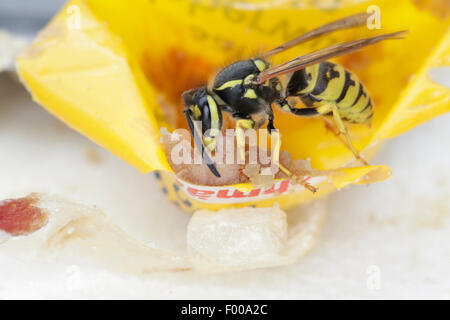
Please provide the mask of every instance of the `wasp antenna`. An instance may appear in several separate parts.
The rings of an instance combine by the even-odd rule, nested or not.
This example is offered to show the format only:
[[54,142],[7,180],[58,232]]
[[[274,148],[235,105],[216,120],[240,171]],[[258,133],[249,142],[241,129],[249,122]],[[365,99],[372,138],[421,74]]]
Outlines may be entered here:
[[189,109],[185,108],[184,112],[187,120],[189,129],[191,133],[194,138],[194,142],[197,147],[202,155],[202,159],[204,159],[207,166],[214,175],[218,178],[222,177],[221,176],[210,157],[209,156],[205,148],[201,139],[201,137],[197,131],[195,130],[195,126],[193,121],[192,120]]
[[221,178],[221,176],[217,169],[216,169],[215,165],[211,163],[209,164],[208,165],[208,160],[206,160],[210,158],[208,157],[206,158],[205,159],[205,160],[207,164],[207,165],[210,170],[217,178]]

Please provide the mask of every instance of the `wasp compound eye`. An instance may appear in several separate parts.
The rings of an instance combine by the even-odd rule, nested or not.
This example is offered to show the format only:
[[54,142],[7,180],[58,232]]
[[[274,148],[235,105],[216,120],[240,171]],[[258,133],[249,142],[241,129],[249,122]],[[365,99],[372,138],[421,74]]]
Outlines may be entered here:
[[196,91],[196,89],[190,89],[192,90],[185,91],[182,95],[183,100],[186,106],[190,106],[194,104],[194,94]]

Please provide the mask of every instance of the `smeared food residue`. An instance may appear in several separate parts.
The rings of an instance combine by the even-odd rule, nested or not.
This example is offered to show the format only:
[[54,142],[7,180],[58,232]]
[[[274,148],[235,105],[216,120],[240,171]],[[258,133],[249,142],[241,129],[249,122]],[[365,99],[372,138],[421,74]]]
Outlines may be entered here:
[[24,198],[4,200],[5,201],[0,202],[0,231],[15,236],[27,235],[40,229],[47,223],[48,217],[47,213],[35,205],[38,199],[32,195]]
[[101,164],[104,160],[99,150],[98,149],[91,146],[87,146],[85,150],[85,155],[88,162],[95,165]]

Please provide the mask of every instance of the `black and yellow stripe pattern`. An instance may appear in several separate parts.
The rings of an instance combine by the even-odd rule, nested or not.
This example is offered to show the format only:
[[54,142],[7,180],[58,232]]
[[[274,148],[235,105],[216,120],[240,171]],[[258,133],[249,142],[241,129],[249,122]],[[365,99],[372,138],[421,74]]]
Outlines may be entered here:
[[330,62],[322,62],[298,71],[293,74],[286,88],[286,96],[297,96],[303,101],[306,106],[315,108],[319,114],[326,115],[331,113],[330,103],[336,106],[342,119],[355,123],[365,123],[371,120],[373,113],[373,107],[371,99],[366,89],[360,81],[354,74],[337,64]]

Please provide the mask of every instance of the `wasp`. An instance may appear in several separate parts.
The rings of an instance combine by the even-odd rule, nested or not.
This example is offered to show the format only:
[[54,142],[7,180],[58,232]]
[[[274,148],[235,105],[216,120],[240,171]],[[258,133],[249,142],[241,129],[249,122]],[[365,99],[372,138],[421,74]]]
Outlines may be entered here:
[[[358,160],[367,165],[353,145],[344,122],[363,124],[370,124],[373,114],[373,103],[366,88],[353,73],[342,66],[326,60],[331,58],[344,55],[384,40],[405,38],[406,30],[333,45],[295,58],[285,63],[272,67],[266,59],[270,57],[314,38],[336,31],[365,25],[368,17],[367,13],[359,13],[321,26],[306,33],[255,58],[236,62],[222,69],[212,81],[212,85],[186,91],[182,94],[185,105],[184,112],[195,143],[210,170],[217,177],[221,177],[208,153],[216,149],[216,137],[221,132],[223,117],[221,112],[229,112],[236,121],[235,136],[241,159],[245,157],[245,137],[242,130],[256,128],[257,122],[252,118],[257,114],[264,113],[267,123],[267,128],[272,135],[275,131],[273,105],[297,116],[309,117],[316,116],[331,116],[338,130],[335,134],[344,136],[344,142]],[[301,108],[291,105],[292,97],[298,97],[305,105]],[[275,160],[279,167],[284,173],[292,178],[297,178],[279,163]],[[290,77],[284,89],[279,77],[283,75]],[[274,155],[278,158],[280,145],[276,143]],[[314,187],[308,185],[303,181],[299,181],[314,192]],[[201,122],[201,129],[195,124]]]

